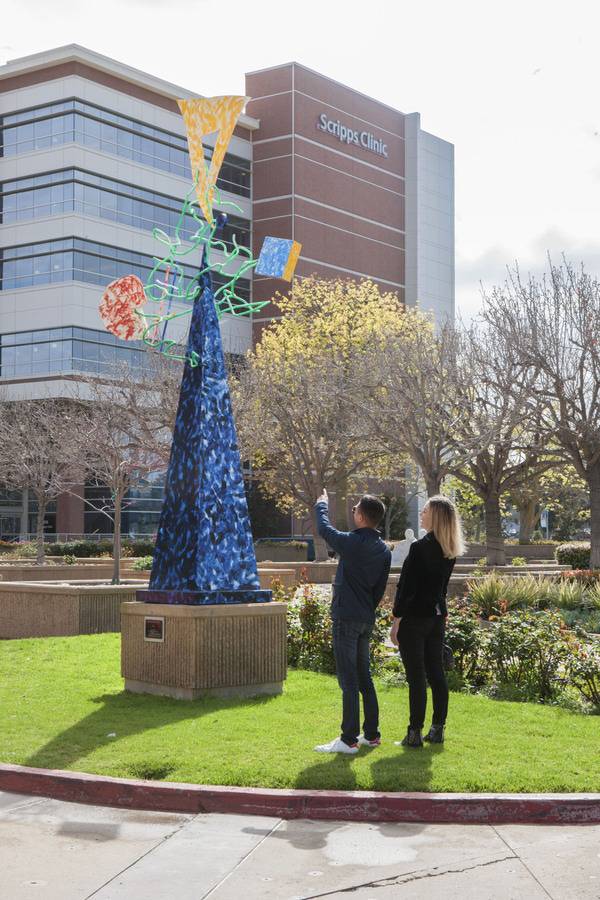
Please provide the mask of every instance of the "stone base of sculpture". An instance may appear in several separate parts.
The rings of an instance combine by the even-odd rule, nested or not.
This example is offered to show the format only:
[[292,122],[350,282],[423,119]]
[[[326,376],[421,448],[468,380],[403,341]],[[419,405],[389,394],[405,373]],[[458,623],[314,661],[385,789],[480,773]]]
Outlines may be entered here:
[[287,670],[286,633],[286,604],[277,602],[207,605],[190,605],[124,602],[121,608],[122,648],[121,672],[125,682],[125,689],[133,692],[166,695],[174,698],[192,700],[207,696],[240,697],[281,693]]

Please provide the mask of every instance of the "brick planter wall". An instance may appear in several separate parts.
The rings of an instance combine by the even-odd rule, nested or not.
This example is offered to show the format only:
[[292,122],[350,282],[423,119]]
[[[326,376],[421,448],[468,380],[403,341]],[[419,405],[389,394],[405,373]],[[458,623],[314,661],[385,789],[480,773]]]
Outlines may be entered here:
[[120,609],[122,601],[135,598],[135,592],[144,582],[130,585],[65,585],[21,583],[0,583],[0,639],[10,639],[118,632],[120,628]]
[[[86,565],[81,564],[36,566],[31,564],[5,565],[0,565],[0,582],[37,582],[70,581],[92,579],[111,580],[113,572],[113,566],[111,560],[104,560]],[[121,579],[144,577],[144,573],[132,568],[130,559],[121,564]]]

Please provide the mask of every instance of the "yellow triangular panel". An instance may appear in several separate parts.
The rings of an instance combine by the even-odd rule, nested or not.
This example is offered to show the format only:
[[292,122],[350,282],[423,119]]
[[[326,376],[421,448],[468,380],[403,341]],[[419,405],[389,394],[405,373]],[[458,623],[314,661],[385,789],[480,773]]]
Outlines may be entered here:
[[[213,223],[212,206],[215,186],[225,153],[239,116],[249,98],[242,96],[221,96],[177,101],[185,123],[191,164],[192,174],[196,180],[196,191],[199,205],[209,223]],[[204,157],[203,136],[219,131],[208,172]]]

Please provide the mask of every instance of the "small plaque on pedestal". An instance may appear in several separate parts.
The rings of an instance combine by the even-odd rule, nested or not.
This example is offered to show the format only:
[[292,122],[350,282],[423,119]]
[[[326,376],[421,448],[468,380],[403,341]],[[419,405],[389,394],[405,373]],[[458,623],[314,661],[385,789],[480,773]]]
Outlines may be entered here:
[[156,617],[146,616],[144,619],[144,641],[160,642],[164,642],[164,627],[165,621],[164,617]]

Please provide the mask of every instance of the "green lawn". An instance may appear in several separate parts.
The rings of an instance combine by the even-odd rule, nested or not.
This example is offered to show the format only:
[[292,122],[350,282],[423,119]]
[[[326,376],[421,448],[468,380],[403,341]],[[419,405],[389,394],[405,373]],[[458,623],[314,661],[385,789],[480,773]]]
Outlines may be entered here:
[[42,767],[78,770],[115,776],[161,778],[195,783],[279,787],[393,790],[539,792],[554,791],[600,791],[600,718],[537,705],[493,701],[483,697],[452,694],[447,739],[445,746],[408,751],[392,743],[403,735],[407,720],[407,692],[404,688],[380,687],[383,745],[375,750],[362,750],[357,757],[322,757],[311,751],[314,745],[337,736],[341,710],[339,690],[333,677],[291,670],[282,697],[251,700],[212,700],[189,702],[124,693],[119,671],[119,635],[91,636],[0,642],[0,761]]

